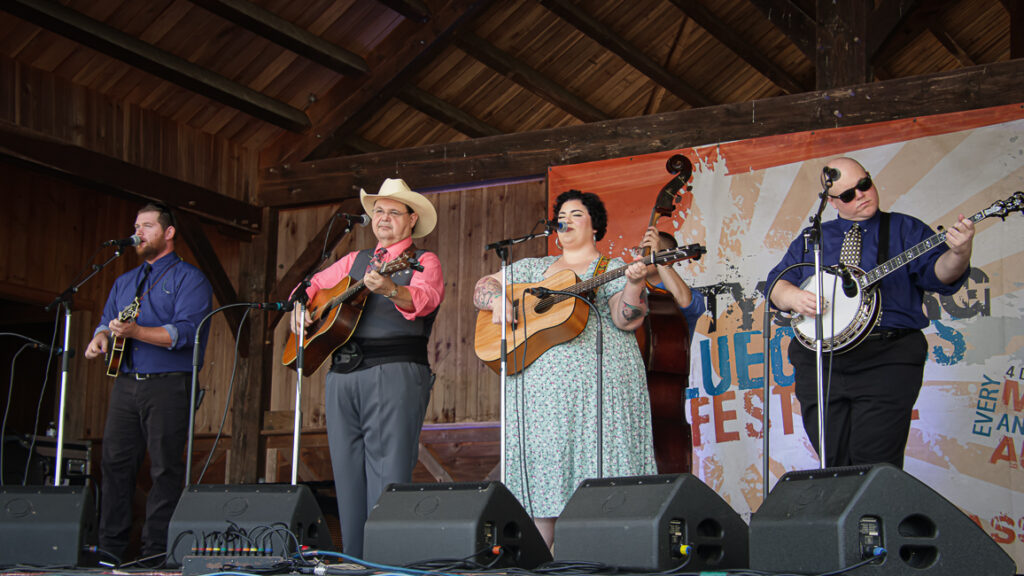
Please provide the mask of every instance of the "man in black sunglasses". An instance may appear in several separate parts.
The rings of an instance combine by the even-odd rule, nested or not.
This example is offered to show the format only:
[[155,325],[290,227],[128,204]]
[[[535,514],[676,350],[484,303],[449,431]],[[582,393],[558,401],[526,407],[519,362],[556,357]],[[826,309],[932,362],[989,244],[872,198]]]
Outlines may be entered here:
[[[961,214],[947,233],[946,242],[885,276],[877,286],[882,306],[880,322],[863,341],[851,349],[825,356],[825,434],[827,467],[888,462],[902,468],[913,408],[922,385],[924,366],[928,355],[927,344],[921,329],[930,325],[921,305],[925,290],[951,296],[967,281],[975,225]],[[838,211],[838,218],[822,224],[822,265],[838,265],[843,238],[855,224],[861,228],[860,270],[868,271],[936,234],[921,220],[901,213],[880,211],[878,192],[868,172],[852,158],[839,158],[829,162],[823,171],[823,180],[830,181],[828,203]],[[816,354],[794,339],[789,347],[789,358],[795,370],[795,391],[801,407],[805,430],[818,453]],[[780,309],[813,318],[815,314],[816,295],[799,287],[813,272],[813,267],[803,266],[787,273],[770,294],[772,303]],[[813,262],[813,252],[805,253],[802,235],[792,243],[782,261],[769,273],[768,286],[785,268],[798,262]],[[826,302],[824,315],[830,313]],[[825,301],[833,294],[826,291]]]

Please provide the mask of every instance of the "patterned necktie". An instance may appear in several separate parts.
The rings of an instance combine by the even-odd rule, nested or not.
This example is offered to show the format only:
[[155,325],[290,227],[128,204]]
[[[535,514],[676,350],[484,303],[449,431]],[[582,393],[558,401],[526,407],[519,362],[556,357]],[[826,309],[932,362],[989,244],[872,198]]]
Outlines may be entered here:
[[842,242],[839,260],[841,264],[851,265],[859,267],[861,258],[862,231],[859,225],[855,223],[845,234]]
[[367,266],[366,273],[379,267],[384,261],[387,255],[387,250],[382,247],[377,249]]

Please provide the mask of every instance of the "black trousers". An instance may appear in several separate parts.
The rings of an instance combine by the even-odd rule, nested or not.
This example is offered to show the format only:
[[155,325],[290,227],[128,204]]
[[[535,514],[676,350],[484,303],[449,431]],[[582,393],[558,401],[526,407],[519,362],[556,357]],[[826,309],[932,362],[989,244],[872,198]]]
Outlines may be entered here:
[[146,505],[146,517],[142,532],[142,555],[147,556],[165,551],[170,520],[184,487],[185,464],[183,456],[187,442],[190,377],[181,374],[141,381],[125,376],[116,377],[110,397],[102,450],[102,483],[99,530],[100,548],[121,557],[128,546],[132,524],[132,504],[139,470],[148,449],[152,482]]
[[[880,338],[873,335],[851,351],[835,355],[823,354],[823,377],[826,402],[825,418],[826,466],[847,466],[887,462],[901,468],[911,423],[912,411],[922,385],[924,367],[927,357],[927,341],[919,330],[897,338]],[[804,426],[812,444],[819,455],[816,370],[815,354],[793,340],[789,347],[789,358],[795,369],[795,393],[800,403]]]

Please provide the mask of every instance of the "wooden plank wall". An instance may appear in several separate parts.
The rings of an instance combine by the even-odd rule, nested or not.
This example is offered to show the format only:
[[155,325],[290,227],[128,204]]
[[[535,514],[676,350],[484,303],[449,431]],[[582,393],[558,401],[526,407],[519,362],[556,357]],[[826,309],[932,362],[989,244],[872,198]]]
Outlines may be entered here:
[[[242,200],[251,200],[257,176],[257,155],[222,139],[184,127],[143,109],[114,102],[48,74],[0,57],[0,119]],[[87,265],[102,241],[129,235],[141,201],[81,187],[64,178],[43,173],[15,162],[0,161],[0,289],[0,297],[38,310],[66,288]],[[100,437],[102,432],[110,383],[98,361],[86,362],[82,352],[101,313],[108,292],[115,277],[139,263],[130,252],[90,280],[75,297],[73,347],[79,351],[72,362],[66,435],[69,439]],[[200,381],[208,393],[197,418],[197,433],[215,433],[225,405],[235,343],[222,316],[213,318],[210,343]],[[222,235],[215,226],[203,227],[229,278],[238,278],[238,235]],[[195,262],[183,240],[176,247],[186,261]],[[42,426],[54,416],[42,415]],[[34,410],[34,404],[15,408]],[[109,256],[111,249],[105,249],[99,256]]]
[[[547,198],[545,182],[534,182],[432,194],[428,195],[438,211],[438,226],[430,236],[416,241],[418,246],[438,253],[445,278],[445,296],[430,340],[430,361],[437,376],[425,423],[484,422],[498,420],[500,395],[497,376],[477,360],[473,350],[476,311],[472,304],[472,291],[480,276],[498,271],[500,264],[494,253],[483,251],[486,245],[495,241],[529,233],[537,221],[545,216]],[[337,205],[281,212],[278,245],[279,278],[336,209]],[[326,426],[323,410],[325,368],[303,381],[302,409],[304,430],[315,431]],[[278,366],[274,371],[270,411],[289,411],[293,409],[296,377],[293,371]],[[377,243],[369,228],[356,227],[338,246],[329,262],[354,249],[372,248]],[[539,239],[512,247],[512,259],[546,254],[546,243]],[[286,322],[280,322],[275,331],[275,358],[280,358],[287,333]],[[268,466],[268,481],[273,481],[274,465]],[[271,453],[268,463],[274,463],[279,455]]]
[[[72,185],[65,181],[7,162],[0,162],[0,181],[3,187],[3,208],[0,212],[0,298],[18,302],[37,314],[93,263],[98,264],[114,254],[112,247],[99,250],[101,242],[130,234],[137,210],[143,203]],[[68,417],[65,434],[70,438],[99,438],[102,433],[111,380],[105,376],[101,360],[85,361],[83,353],[99,318],[114,278],[140,263],[132,250],[126,253],[88,281],[74,297],[72,347],[77,350],[70,367]],[[197,420],[197,432],[202,433],[216,432],[224,405],[233,352],[233,339],[223,317],[214,317],[205,365],[199,380],[208,391]],[[237,275],[238,241],[222,237],[210,227],[207,232],[229,274]],[[175,247],[185,260],[195,264],[195,260],[184,243],[180,241]],[[43,415],[42,424],[54,419],[54,415]],[[17,409],[35,409],[33,405],[13,407]],[[51,375],[50,387],[60,382]],[[5,331],[10,331],[10,324],[4,322]],[[58,339],[64,334],[60,325]]]

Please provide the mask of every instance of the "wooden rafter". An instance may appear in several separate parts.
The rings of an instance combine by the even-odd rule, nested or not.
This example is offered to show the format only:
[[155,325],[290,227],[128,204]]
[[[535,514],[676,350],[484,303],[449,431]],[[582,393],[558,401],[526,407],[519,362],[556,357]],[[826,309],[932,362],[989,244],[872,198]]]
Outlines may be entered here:
[[265,170],[262,200],[266,205],[284,206],[338,202],[338,190],[370,188],[397,172],[422,189],[453,187],[485,180],[543,175],[548,166],[570,164],[669,150],[761,136],[847,126],[1016,103],[1024,91],[1024,61],[1018,60],[843,88],[782,96],[768,99],[524,133],[475,140],[310,162]]
[[720,42],[732,51],[749,65],[782,89],[791,94],[807,91],[812,87],[804,85],[765,55],[762,51],[752,45],[744,39],[731,27],[722,22],[717,16],[702,3],[697,0],[670,0],[680,9]]
[[363,58],[326,41],[305,29],[299,27],[273,13],[245,0],[191,0],[196,4],[240,27],[247,29],[297,54],[322,65],[343,75],[362,74],[368,71],[367,63]]
[[[238,302],[238,296],[232,284],[229,276],[224,269],[198,218],[193,214],[186,212],[180,212],[175,214],[181,241],[185,241],[198,263],[200,268],[211,284],[218,304],[222,306]],[[238,306],[224,311],[230,328],[236,339],[244,337],[238,331],[243,312]],[[238,344],[243,348],[247,348],[247,337]]]
[[431,13],[428,6],[420,0],[377,0],[382,4],[400,14],[405,18],[414,22],[421,23],[425,23],[431,19]]
[[816,56],[816,31],[817,25],[813,17],[791,0],[747,0],[764,14],[766,18],[788,38],[812,62]]
[[692,106],[697,107],[712,106],[714,102],[698,90],[661,66],[613,31],[607,26],[594,18],[581,8],[567,0],[540,0],[541,4],[594,40],[614,53],[641,72]]
[[470,33],[460,33],[455,36],[455,44],[468,54],[509,79],[556,106],[586,122],[592,122],[609,119],[606,114],[540,73],[523,62],[500,50],[483,39]]
[[422,112],[435,118],[468,136],[475,138],[502,134],[503,132],[496,128],[445,102],[441,99],[413,85],[408,85],[398,95],[399,99]]
[[50,0],[7,0],[0,4],[0,8],[50,31],[64,36],[96,51],[127,63],[160,78],[247,113],[256,118],[295,132],[301,132],[310,127],[309,119],[299,110],[167,52]]
[[369,74],[356,77],[344,77],[306,110],[315,126],[309,135],[285,134],[263,150],[261,156],[261,165],[297,162],[309,157],[330,157],[335,147],[344,147],[347,137],[354,135],[366,118],[402,89],[414,73],[420,70],[449,39],[452,32],[489,4],[493,0],[449,0],[423,25],[407,20],[396,26],[366,59],[374,64]]
[[206,219],[252,234],[261,232],[260,211],[257,207],[215,192],[82,147],[76,146],[7,122],[0,121],[0,153],[60,175],[64,175],[92,188],[160,202],[179,211],[189,212]]

